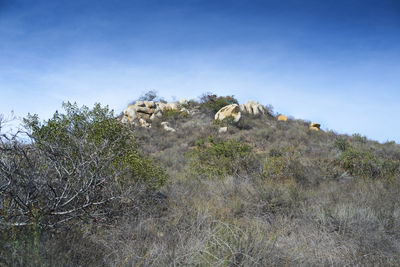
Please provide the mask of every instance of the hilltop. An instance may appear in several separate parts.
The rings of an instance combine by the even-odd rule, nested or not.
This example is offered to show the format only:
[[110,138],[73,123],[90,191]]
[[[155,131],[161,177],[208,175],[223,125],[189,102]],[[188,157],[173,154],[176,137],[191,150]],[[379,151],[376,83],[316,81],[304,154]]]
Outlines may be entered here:
[[[271,266],[372,265],[395,266],[400,264],[400,146],[393,142],[381,143],[367,139],[359,134],[347,135],[321,130],[318,122],[294,119],[287,115],[274,112],[272,106],[250,101],[241,104],[232,96],[203,95],[199,100],[184,100],[168,103],[153,92],[149,92],[126,108],[118,117],[97,105],[93,110],[66,104],[66,116],[59,113],[43,124],[34,116],[27,118],[26,124],[34,142],[30,145],[19,144],[17,139],[3,137],[1,144],[0,186],[3,233],[0,258],[0,263],[6,265],[78,266]],[[11,209],[18,202],[10,196],[10,191],[32,200],[32,208]],[[9,177],[26,177],[16,185],[24,188],[24,192],[7,189]],[[69,191],[65,187],[71,188],[71,199],[57,205]],[[66,223],[65,210],[74,211]],[[17,218],[30,227],[16,226]],[[30,192],[32,184],[43,189]],[[10,229],[16,233],[12,236],[7,234]],[[35,164],[32,168],[23,163]]]

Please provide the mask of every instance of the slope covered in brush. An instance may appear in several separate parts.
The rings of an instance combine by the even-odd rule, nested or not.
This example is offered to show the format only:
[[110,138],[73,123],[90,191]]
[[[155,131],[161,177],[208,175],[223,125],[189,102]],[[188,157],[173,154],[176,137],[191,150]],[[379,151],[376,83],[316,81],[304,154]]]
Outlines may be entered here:
[[[221,97],[208,93],[198,100],[165,103],[154,94],[149,94],[130,106],[130,111],[122,113],[116,120],[100,107],[82,112],[75,108],[70,116],[58,115],[41,127],[37,119],[29,119],[30,127],[40,127],[32,132],[35,142],[29,145],[2,135],[0,184],[2,236],[1,257],[4,265],[35,265],[176,266],[256,266],[375,265],[394,266],[400,264],[400,146],[393,142],[381,143],[369,140],[359,134],[347,135],[321,130],[310,122],[274,113],[271,106],[240,104],[233,96]],[[57,223],[54,227],[50,224],[61,217],[48,207],[58,198],[63,204],[64,188],[70,188],[69,195],[75,206],[68,209],[78,208],[70,220]],[[18,200],[11,200],[7,185],[10,178],[18,178],[22,174],[26,174],[20,182],[27,190],[18,193],[35,200],[30,207],[16,209]],[[237,105],[241,112],[239,121],[229,117],[219,120],[215,114],[226,105]],[[26,220],[30,225],[12,225],[15,213]],[[25,162],[25,158],[34,163],[37,171]],[[40,184],[42,191],[28,191]],[[53,169],[53,165],[62,171],[62,177]],[[97,181],[98,185],[89,186],[92,180]],[[88,198],[92,205],[84,206]],[[7,168],[12,162],[14,169]]]

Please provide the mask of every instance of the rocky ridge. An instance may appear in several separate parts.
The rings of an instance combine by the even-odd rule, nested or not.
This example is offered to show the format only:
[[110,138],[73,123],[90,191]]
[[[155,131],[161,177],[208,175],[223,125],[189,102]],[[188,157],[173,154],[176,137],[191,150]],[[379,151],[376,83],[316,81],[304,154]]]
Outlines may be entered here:
[[[199,112],[199,107],[191,109],[186,108],[189,102],[185,99],[181,99],[180,101],[172,102],[136,101],[136,103],[127,107],[122,113],[121,122],[136,126],[148,128],[152,128],[152,122],[157,118],[161,119],[164,113],[171,111],[175,111],[185,113],[192,115]],[[263,116],[268,112],[258,101],[249,100],[242,104],[232,104],[222,107],[214,116],[215,121],[221,121],[228,118],[232,118],[234,123],[238,123],[242,117],[242,113],[257,116]],[[169,123],[164,121],[160,123],[164,130],[170,132],[176,132],[176,129],[170,127]],[[311,123],[308,129],[315,131],[320,131],[321,124],[317,123]],[[286,115],[279,115],[276,119],[282,122],[286,122],[288,119]],[[219,133],[224,133],[228,130],[226,126],[220,128]]]

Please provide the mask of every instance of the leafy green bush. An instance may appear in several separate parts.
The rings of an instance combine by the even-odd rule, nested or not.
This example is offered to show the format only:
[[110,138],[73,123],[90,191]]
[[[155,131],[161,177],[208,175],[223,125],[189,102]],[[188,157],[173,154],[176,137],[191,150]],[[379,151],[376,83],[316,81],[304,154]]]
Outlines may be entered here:
[[113,113],[107,107],[103,108],[97,103],[93,109],[85,107],[80,108],[75,104],[66,103],[62,105],[66,113],[56,112],[51,119],[41,123],[37,115],[30,115],[24,120],[27,130],[26,134],[30,139],[30,144],[23,143],[16,134],[11,137],[4,134],[0,135],[0,150],[2,154],[0,158],[0,223],[8,226],[21,227],[32,225],[37,225],[43,228],[53,227],[79,219],[84,219],[90,217],[100,219],[107,217],[113,212],[106,207],[125,198],[129,198],[129,193],[139,186],[149,189],[155,189],[166,183],[168,177],[164,170],[157,166],[148,158],[142,156],[134,139],[133,132],[125,125],[116,120]]
[[219,177],[217,176],[223,177],[229,175],[237,174],[243,170],[251,172],[257,160],[254,155],[252,147],[248,144],[233,140],[229,140],[215,139],[214,137],[210,136],[207,143],[204,139],[200,140],[196,143],[196,148],[191,153],[192,158],[191,163],[191,167],[197,174],[204,175],[210,178]]
[[293,146],[288,146],[278,149],[271,149],[264,163],[263,172],[263,176],[267,178],[278,179],[295,179],[296,181],[303,180],[305,172],[305,168],[301,162],[302,155],[300,151],[296,150]]
[[350,149],[343,152],[337,160],[338,165],[347,171],[348,171],[350,175],[367,178],[387,177],[388,178],[398,175],[400,164],[398,160],[379,158],[371,152],[367,151],[361,151]]
[[237,98],[236,100],[233,95],[231,96],[218,96],[214,94],[209,93],[205,93],[200,99],[201,100],[200,107],[204,110],[211,112],[213,114],[217,113],[222,107],[232,104],[238,104]]

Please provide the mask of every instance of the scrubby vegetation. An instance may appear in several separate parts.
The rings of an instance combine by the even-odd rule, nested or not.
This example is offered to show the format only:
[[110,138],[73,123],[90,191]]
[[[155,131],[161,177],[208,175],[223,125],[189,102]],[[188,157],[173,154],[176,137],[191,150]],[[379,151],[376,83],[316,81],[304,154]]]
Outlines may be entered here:
[[251,173],[251,166],[257,166],[257,158],[252,152],[252,148],[250,145],[233,140],[217,140],[213,137],[209,135],[207,143],[204,139],[199,139],[196,144],[196,148],[191,152],[191,166],[195,173],[200,176],[204,175],[208,178],[223,178],[228,175],[240,174],[240,172],[247,173]]
[[[219,106],[238,102],[232,96],[220,97],[208,94],[199,101],[189,101],[186,108],[199,107],[200,111],[184,117],[172,112],[153,122],[153,128],[129,127],[120,123],[108,109],[97,105],[93,109],[67,104],[65,113],[58,113],[42,124],[37,116],[30,116],[25,120],[26,130],[25,136],[1,133],[0,154],[0,265],[9,266],[303,266],[396,266],[400,265],[400,146],[393,142],[381,144],[357,134],[350,136],[328,132],[308,130],[309,122],[299,120],[277,121],[274,115],[254,116],[243,114],[239,124],[226,123],[229,132],[217,133],[220,125],[213,123],[213,114]],[[164,131],[159,124],[166,119],[177,130],[173,133]]]

